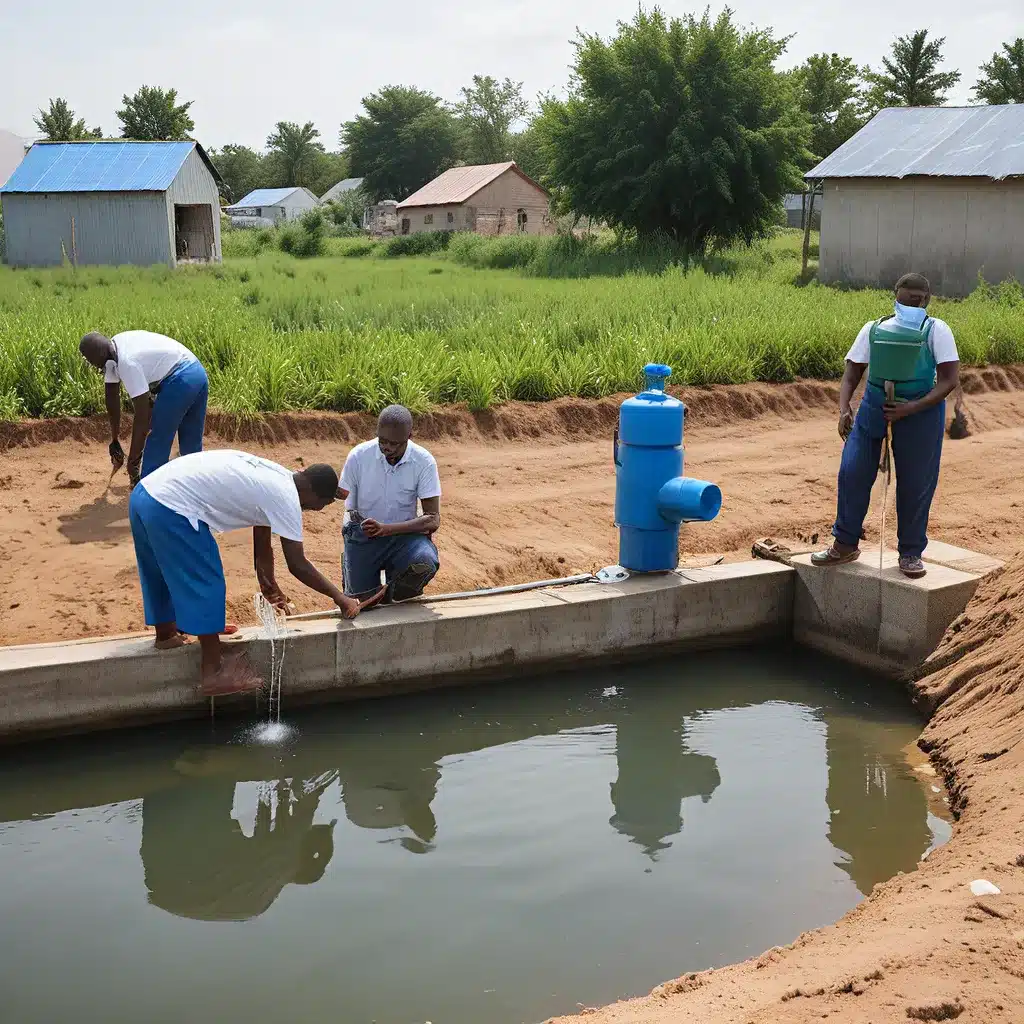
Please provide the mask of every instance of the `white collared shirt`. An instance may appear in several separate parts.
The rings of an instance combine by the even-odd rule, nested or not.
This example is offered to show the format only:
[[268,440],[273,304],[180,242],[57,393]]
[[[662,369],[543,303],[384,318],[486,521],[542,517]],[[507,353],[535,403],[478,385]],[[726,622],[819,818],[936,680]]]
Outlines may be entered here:
[[417,502],[422,499],[440,497],[441,487],[436,462],[426,449],[410,441],[401,460],[392,466],[381,451],[377,439],[356,445],[348,455],[341,474],[340,486],[349,492],[345,509],[384,524],[407,522],[418,517]]

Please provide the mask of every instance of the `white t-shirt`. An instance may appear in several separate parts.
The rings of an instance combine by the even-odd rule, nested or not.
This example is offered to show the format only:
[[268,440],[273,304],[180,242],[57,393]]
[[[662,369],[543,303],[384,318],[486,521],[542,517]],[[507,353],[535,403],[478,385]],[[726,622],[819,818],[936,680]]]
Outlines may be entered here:
[[[948,325],[940,319],[933,318],[928,340],[928,344],[936,363],[960,361],[953,333]],[[870,321],[861,329],[853,345],[847,354],[846,359],[859,364],[868,364],[870,360],[870,331],[875,321]]]
[[134,399],[146,393],[150,385],[162,381],[168,374],[182,363],[198,361],[195,355],[178,341],[158,333],[140,330],[121,332],[111,338],[117,352],[117,359],[108,361],[105,367],[105,383],[123,383],[130,398]]
[[406,522],[417,518],[417,500],[441,496],[441,487],[436,462],[426,449],[410,441],[401,460],[393,467],[387,460],[376,439],[359,444],[351,450],[345,462],[340,481],[341,487],[350,492],[346,502],[346,509],[385,524]]
[[196,530],[200,521],[205,522],[216,533],[256,526],[269,526],[273,533],[284,539],[302,542],[302,509],[291,471],[271,461],[244,452],[232,450],[210,450],[178,457],[155,470],[144,478],[141,484],[154,499],[173,511],[187,518]]

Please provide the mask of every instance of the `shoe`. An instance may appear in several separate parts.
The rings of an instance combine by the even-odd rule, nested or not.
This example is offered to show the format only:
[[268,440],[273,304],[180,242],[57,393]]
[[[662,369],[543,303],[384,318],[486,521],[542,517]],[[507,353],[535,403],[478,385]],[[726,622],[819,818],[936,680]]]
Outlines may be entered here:
[[811,555],[811,564],[820,567],[835,566],[852,562],[858,559],[860,554],[859,549],[842,552],[833,545],[824,551],[816,552]]
[[900,556],[898,566],[901,573],[907,577],[914,579],[923,577],[927,572],[926,568],[921,558],[914,556]]
[[420,595],[433,575],[434,571],[434,565],[430,563],[413,563],[390,584],[389,591],[389,596],[392,601],[397,602],[411,599]]

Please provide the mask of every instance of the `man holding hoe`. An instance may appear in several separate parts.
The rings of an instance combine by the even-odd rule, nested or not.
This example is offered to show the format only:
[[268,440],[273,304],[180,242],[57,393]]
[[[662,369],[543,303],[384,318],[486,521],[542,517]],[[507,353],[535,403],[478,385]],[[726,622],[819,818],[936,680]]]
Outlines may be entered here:
[[110,459],[115,472],[125,463],[125,455],[119,440],[121,407],[120,388],[123,384],[132,402],[134,415],[131,442],[127,459],[127,470],[132,486],[149,473],[168,462],[174,435],[178,436],[179,456],[202,451],[208,392],[207,374],[196,356],[178,341],[154,332],[134,330],[119,333],[110,338],[98,333],[87,334],[80,341],[80,352],[89,363],[104,373],[106,407],[111,428]]
[[146,475],[130,496],[129,514],[144,601],[145,622],[155,628],[157,649],[172,649],[186,643],[181,633],[198,636],[201,648],[201,679],[203,695],[212,696],[257,689],[263,684],[243,658],[227,656],[218,635],[225,630],[226,585],[218,547],[212,533],[252,527],[254,564],[261,592],[268,601],[282,609],[288,604],[275,579],[272,535],[277,533],[290,573],[309,588],[332,599],[345,618],[352,618],[383,595],[383,587],[363,603],[342,593],[304,556],[302,510],[319,511],[334,502],[338,491],[338,476],[330,466],[317,464],[295,473],[275,463],[240,451],[216,450],[183,455]]
[[[839,433],[845,442],[838,479],[838,511],[833,530],[834,542],[828,549],[811,555],[814,566],[832,566],[858,559],[859,545],[884,442],[889,431],[896,474],[899,568],[906,577],[917,578],[927,573],[921,557],[927,544],[927,526],[931,504],[938,480],[945,421],[945,398],[959,386],[959,358],[953,334],[946,322],[927,316],[931,285],[923,275],[911,273],[900,278],[895,287],[895,313],[864,325],[846,358],[846,369],[841,383]],[[849,403],[867,368],[869,378],[855,419]]]

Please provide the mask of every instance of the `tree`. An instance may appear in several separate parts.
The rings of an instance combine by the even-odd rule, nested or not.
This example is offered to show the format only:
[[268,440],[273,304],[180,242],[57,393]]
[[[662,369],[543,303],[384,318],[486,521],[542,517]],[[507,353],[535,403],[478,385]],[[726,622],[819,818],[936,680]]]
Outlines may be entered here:
[[995,52],[990,61],[981,65],[980,70],[982,74],[973,90],[977,101],[989,104],[1024,103],[1024,38],[1019,37],[1011,44],[1002,44],[1002,52]]
[[458,131],[452,112],[434,95],[412,87],[389,86],[361,100],[365,112],[341,126],[341,142],[347,149],[351,163],[351,173],[364,177],[363,189],[372,203],[385,198],[403,199],[454,163],[457,151]]
[[267,139],[268,154],[267,159],[271,161],[282,186],[307,186],[312,180],[318,157],[324,153],[323,145],[318,140],[320,134],[311,121],[300,126],[296,123],[280,121]]
[[264,157],[250,148],[242,145],[228,144],[218,151],[214,150],[210,152],[211,159],[224,180],[226,195],[230,201],[237,202],[254,189],[265,186],[266,170]]
[[809,146],[817,161],[825,158],[857,132],[866,122],[861,94],[860,71],[852,59],[835,54],[820,53],[812,56],[793,72],[800,105],[810,119],[812,130]]
[[514,82],[508,78],[500,83],[491,76],[473,75],[473,85],[461,89],[461,99],[456,107],[456,113],[461,119],[465,137],[465,152],[468,159],[476,163],[495,163],[510,159],[512,137],[511,126],[527,117],[529,106],[522,96],[522,82]]
[[50,98],[48,109],[40,109],[34,121],[46,140],[55,142],[76,141],[93,138],[102,138],[100,128],[88,129],[84,118],[77,118],[65,98]]
[[122,138],[140,141],[186,140],[194,129],[194,122],[188,113],[193,101],[178,105],[176,89],[165,90],[143,85],[134,96],[123,95],[124,108],[115,113],[122,126]]
[[947,91],[960,81],[960,71],[942,72],[937,70],[943,61],[942,50],[945,38],[927,41],[927,30],[922,29],[910,36],[900,37],[892,44],[891,57],[883,57],[884,72],[875,72],[865,68],[864,78],[872,87],[868,95],[868,105],[871,110],[900,106],[936,106],[945,104]]
[[774,65],[786,45],[768,30],[740,30],[728,10],[712,21],[709,15],[668,20],[657,7],[650,13],[640,10],[631,23],[619,23],[617,36],[609,41],[581,33],[575,44],[572,89],[567,100],[544,99],[538,121],[559,208],[643,235],[667,233],[693,256],[703,255],[712,242],[751,241],[772,229],[783,194],[801,186],[800,165],[811,159],[806,144],[811,128],[795,97],[791,77],[777,72]]
[[520,132],[510,137],[511,157],[522,171],[536,181],[544,184],[549,174],[549,162],[544,148],[542,133],[537,125],[531,122]]

